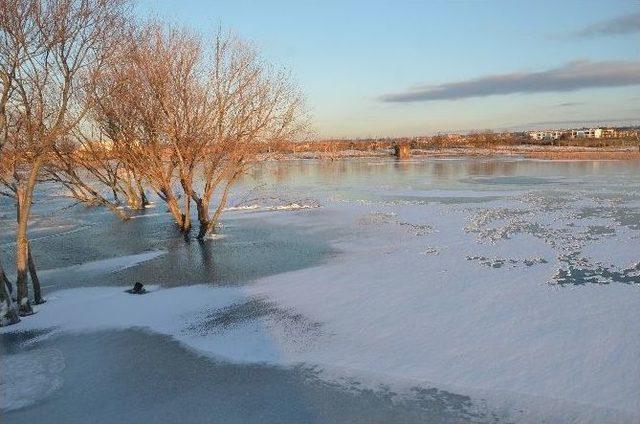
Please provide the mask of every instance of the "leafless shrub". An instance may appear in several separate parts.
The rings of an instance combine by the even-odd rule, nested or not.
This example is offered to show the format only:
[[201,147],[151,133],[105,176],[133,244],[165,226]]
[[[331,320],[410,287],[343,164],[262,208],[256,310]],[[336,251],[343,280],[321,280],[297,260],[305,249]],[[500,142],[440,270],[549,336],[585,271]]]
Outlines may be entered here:
[[[0,79],[2,83],[0,90],[0,182],[2,195],[14,198],[16,205],[18,226],[16,232],[17,295],[20,314],[31,314],[27,285],[28,250],[27,227],[32,204],[34,190],[43,169],[51,160],[57,145],[67,138],[85,117],[90,105],[85,101],[85,97],[116,40],[112,33],[121,27],[124,0],[5,0],[0,3]],[[34,292],[38,295],[40,289],[36,286]],[[36,296],[35,302],[43,301]],[[37,278],[32,281],[37,286]]]

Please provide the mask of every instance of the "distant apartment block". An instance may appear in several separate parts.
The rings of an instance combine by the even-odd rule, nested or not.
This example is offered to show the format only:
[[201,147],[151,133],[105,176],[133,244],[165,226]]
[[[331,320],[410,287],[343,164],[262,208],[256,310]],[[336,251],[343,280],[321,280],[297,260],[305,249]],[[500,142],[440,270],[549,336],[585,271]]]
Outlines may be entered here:
[[603,130],[600,128],[588,128],[590,129],[585,129],[571,130],[570,135],[571,138],[601,138],[602,136]]
[[583,129],[561,130],[544,130],[532,131],[528,133],[531,139],[538,141],[550,140],[549,141],[561,139],[562,138],[569,138],[576,139],[585,138],[589,139],[610,138],[616,138],[624,135],[623,133],[614,128],[581,128]]
[[564,131],[552,130],[543,130],[541,131],[534,131],[529,133],[529,135],[532,139],[537,141],[548,140],[557,140],[563,135]]
[[621,136],[621,134],[617,129],[613,128],[610,128],[606,129],[602,129],[602,132],[601,137],[604,138],[616,138]]

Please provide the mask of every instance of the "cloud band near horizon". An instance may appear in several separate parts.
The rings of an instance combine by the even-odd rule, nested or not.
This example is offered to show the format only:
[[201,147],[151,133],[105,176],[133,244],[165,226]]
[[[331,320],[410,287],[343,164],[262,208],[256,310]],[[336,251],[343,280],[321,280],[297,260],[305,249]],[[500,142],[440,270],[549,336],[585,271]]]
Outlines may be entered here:
[[584,38],[593,37],[617,35],[629,34],[633,33],[640,32],[640,12],[637,12],[595,23],[573,34],[576,36]]
[[401,92],[382,95],[379,99],[384,102],[399,103],[420,102],[442,100],[453,100],[474,97],[480,97],[521,93],[564,92],[589,88],[616,87],[640,84],[640,61],[606,61],[596,62],[584,60],[570,62],[560,67],[544,71],[534,72],[522,72],[506,74],[493,75],[462,81],[437,85],[423,85]]

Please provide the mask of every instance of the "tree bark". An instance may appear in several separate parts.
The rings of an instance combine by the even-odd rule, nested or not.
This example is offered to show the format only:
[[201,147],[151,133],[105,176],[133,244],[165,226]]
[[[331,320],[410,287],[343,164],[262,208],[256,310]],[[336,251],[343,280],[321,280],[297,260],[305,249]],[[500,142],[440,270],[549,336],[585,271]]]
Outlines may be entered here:
[[234,176],[232,180],[226,186],[224,190],[219,204],[213,216],[211,222],[212,228],[215,228],[224,208],[225,208],[228,200],[229,189],[230,189],[234,182],[236,177]]
[[165,191],[164,195],[167,206],[181,232],[185,233],[189,233],[191,228],[190,217],[188,221],[186,218],[186,214],[182,213],[182,212],[179,206],[177,198],[169,191]]
[[0,281],[0,326],[3,326],[5,324],[10,325],[18,323],[20,319],[11,299],[6,285],[4,281]]
[[17,214],[18,224],[16,232],[16,267],[17,273],[16,286],[17,286],[16,295],[19,309],[19,313],[22,317],[33,313],[29,299],[27,282],[28,260],[27,229],[30,204],[30,200],[24,187],[19,187],[17,194]]
[[44,160],[44,156],[40,156],[35,160],[29,173],[29,177],[23,183],[18,186],[16,196],[17,219],[18,223],[16,233],[16,262],[17,280],[16,278],[18,310],[20,316],[24,316],[34,314],[29,300],[27,280],[28,262],[28,241],[27,236],[28,222],[30,214],[33,197],[33,193],[37,180],[40,169]]
[[196,203],[199,225],[199,230],[197,238],[200,240],[202,240],[207,236],[211,229],[211,226],[209,214],[209,206],[208,202],[204,199],[199,199]]
[[124,179],[124,189],[127,199],[127,204],[131,209],[136,210],[141,210],[143,207],[141,199],[139,196],[139,192],[132,182],[132,177],[128,173]]
[[14,324],[20,321],[17,310],[11,298],[10,287],[10,283],[5,273],[1,261],[0,263],[0,312],[1,310],[0,319],[0,323],[9,325]]
[[13,288],[11,283],[7,277],[4,270],[1,260],[0,261],[0,284],[5,284],[8,290],[10,296],[13,292]]
[[142,201],[142,206],[145,207],[149,206],[150,204],[150,203],[143,188],[142,188],[140,192],[140,196]]
[[46,301],[42,298],[41,287],[40,282],[38,277],[34,260],[33,260],[31,244],[29,240],[27,243],[28,249],[28,264],[29,274],[31,279],[34,292],[34,304],[41,304]]
[[144,188],[140,179],[136,179],[136,182],[139,193],[139,195],[141,202],[142,208],[146,208],[150,203],[146,195],[145,189]]
[[187,195],[185,193],[184,200],[184,212],[182,215],[183,221],[182,232],[187,233],[191,231],[192,226],[190,208],[191,202],[191,198]]
[[202,241],[215,227],[228,200],[229,190],[234,183],[238,175],[234,175],[230,181],[228,181],[224,189],[219,203],[214,213],[213,217],[209,217],[209,204],[210,200],[208,197],[204,197],[197,202],[196,203],[198,210],[198,218],[200,223],[199,232],[197,238]]

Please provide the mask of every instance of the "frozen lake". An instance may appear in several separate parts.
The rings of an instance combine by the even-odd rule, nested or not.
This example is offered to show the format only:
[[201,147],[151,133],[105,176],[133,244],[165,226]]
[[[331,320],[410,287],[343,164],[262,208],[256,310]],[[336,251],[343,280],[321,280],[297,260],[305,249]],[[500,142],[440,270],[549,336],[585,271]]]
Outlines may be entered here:
[[[16,326],[0,329],[2,343],[1,422],[85,423],[208,422],[234,423],[421,422],[640,422],[640,163],[636,161],[557,161],[462,159],[303,161],[261,163],[235,190],[218,237],[202,243],[180,237],[161,203],[124,223],[105,210],[74,206],[48,189],[39,194],[30,235],[48,303]],[[11,274],[14,210],[0,198],[0,253]],[[151,290],[142,297],[122,292],[139,280]]]

